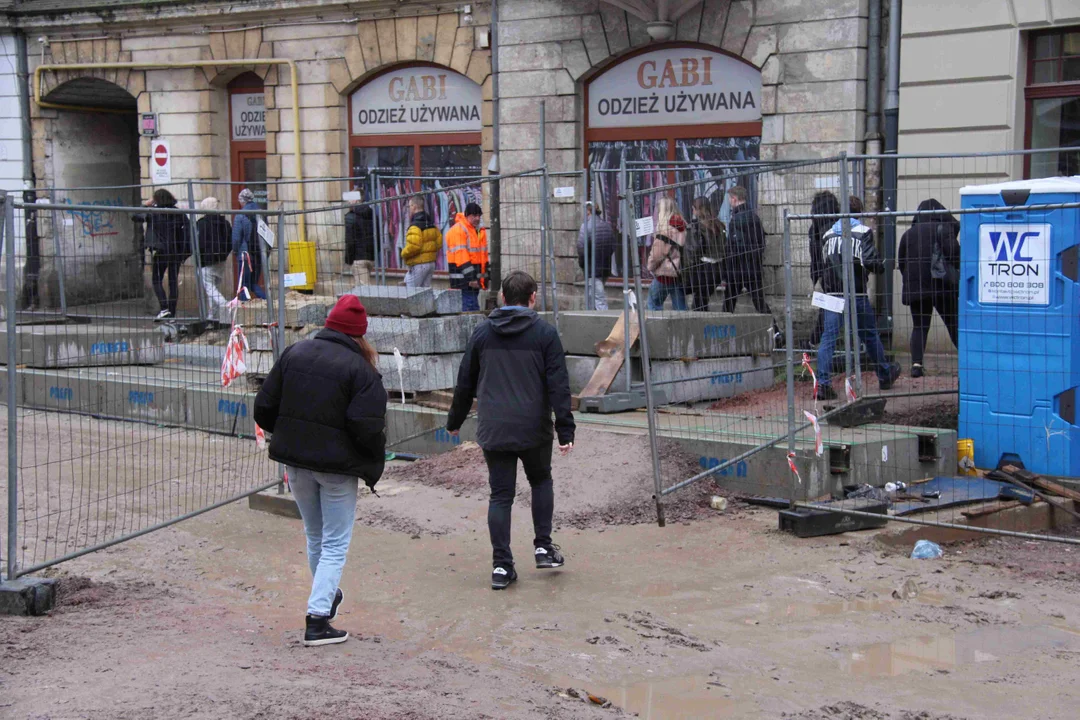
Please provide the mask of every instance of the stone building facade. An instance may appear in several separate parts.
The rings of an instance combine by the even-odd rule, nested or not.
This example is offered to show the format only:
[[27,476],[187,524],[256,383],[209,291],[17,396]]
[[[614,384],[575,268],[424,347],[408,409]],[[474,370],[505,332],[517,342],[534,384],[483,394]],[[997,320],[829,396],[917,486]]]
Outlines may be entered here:
[[[390,7],[380,2],[285,0],[161,2],[14,0],[6,11],[6,24],[26,34],[31,72],[42,64],[40,101],[31,103],[34,174],[41,189],[142,185],[131,192],[83,192],[71,201],[131,205],[153,192],[156,140],[167,139],[171,181],[180,197],[188,180],[194,182],[194,200],[213,193],[228,205],[235,187],[208,183],[352,177],[353,181],[306,183],[302,194],[308,207],[340,202],[349,190],[367,191],[363,176],[372,165],[390,164],[402,174],[489,174],[495,152],[500,173],[513,173],[540,166],[540,102],[546,103],[546,165],[554,172],[582,170],[606,143],[666,143],[669,160],[701,140],[716,141],[752,160],[791,160],[865,151],[868,0],[709,0],[675,3],[586,0],[501,0],[493,39],[491,2],[420,2]],[[631,77],[630,62],[637,62],[641,87],[685,84],[716,67],[718,86],[731,77],[745,77],[746,108],[740,94],[696,131],[692,121],[661,119],[654,139],[647,123],[626,134],[616,120],[603,127],[588,105],[589,89],[604,81],[618,90],[618,73]],[[434,92],[432,108],[402,135],[352,106],[351,97],[366,104],[373,87],[406,104]],[[560,279],[574,280],[573,242],[581,213],[580,195],[553,214]],[[309,221],[305,236],[318,246],[320,268],[340,263],[340,215]],[[297,206],[300,186],[286,183],[265,188],[269,208]],[[101,272],[90,266],[64,270],[83,279],[68,282],[68,291],[92,293]],[[498,148],[494,148],[495,126],[491,46],[498,47]],[[261,120],[244,129],[242,103],[260,102]],[[139,136],[142,113],[156,113],[158,137]],[[536,232],[520,234],[516,253],[538,253]],[[298,82],[299,152],[295,149],[292,66]],[[669,7],[678,17],[648,16],[639,9]],[[807,180],[807,188],[836,186],[833,176]],[[118,247],[131,243],[123,227],[113,236]],[[126,62],[124,68],[63,67]],[[665,78],[664,57],[676,59]]]

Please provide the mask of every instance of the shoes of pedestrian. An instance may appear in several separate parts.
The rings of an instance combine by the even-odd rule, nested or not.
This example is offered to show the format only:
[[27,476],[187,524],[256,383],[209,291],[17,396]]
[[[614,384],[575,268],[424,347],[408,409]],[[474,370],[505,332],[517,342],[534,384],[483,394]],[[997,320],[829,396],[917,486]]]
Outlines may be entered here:
[[337,630],[330,625],[330,618],[306,615],[306,628],[303,645],[309,647],[343,643],[348,640],[349,635],[347,631]]
[[837,395],[830,385],[819,385],[817,389],[817,400],[833,400],[837,399]]
[[505,589],[511,584],[517,580],[517,575],[516,570],[512,567],[507,568],[499,566],[494,568],[491,579],[491,585],[493,590],[500,590]]
[[900,376],[902,372],[900,365],[894,362],[888,365],[888,371],[887,380],[881,381],[879,385],[881,390],[888,390],[892,388],[895,382]]
[[161,321],[172,318],[173,314],[167,309],[162,309],[155,318],[155,321]]
[[565,559],[561,554],[558,546],[553,544],[548,546],[543,546],[535,548],[534,555],[537,569],[547,569],[560,567],[564,565]]
[[911,378],[919,378],[924,376],[924,367],[920,364],[916,364],[918,363],[912,365],[911,372]]
[[343,591],[339,588],[336,592],[334,601],[333,601],[330,614],[328,620],[333,621],[337,616],[339,607],[344,598]]

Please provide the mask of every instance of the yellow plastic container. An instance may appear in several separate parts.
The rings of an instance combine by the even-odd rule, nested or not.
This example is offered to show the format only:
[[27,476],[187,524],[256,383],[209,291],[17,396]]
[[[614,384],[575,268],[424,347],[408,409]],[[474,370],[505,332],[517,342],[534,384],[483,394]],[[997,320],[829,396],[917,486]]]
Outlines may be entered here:
[[977,474],[974,464],[974,441],[971,439],[959,439],[957,443],[958,474],[973,476]]
[[289,284],[289,289],[301,291],[314,291],[317,280],[316,257],[316,247],[314,242],[303,242],[297,241],[288,243],[287,249],[289,274],[304,273],[306,282],[299,284]]

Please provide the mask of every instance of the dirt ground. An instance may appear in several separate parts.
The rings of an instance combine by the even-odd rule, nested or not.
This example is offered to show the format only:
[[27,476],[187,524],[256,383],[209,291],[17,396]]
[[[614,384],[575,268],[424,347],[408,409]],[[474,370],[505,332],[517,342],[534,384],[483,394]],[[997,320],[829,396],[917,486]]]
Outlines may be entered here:
[[[916,561],[870,532],[804,540],[776,532],[776,511],[734,506],[724,513],[704,509],[705,490],[685,501],[686,514],[662,529],[648,522],[648,489],[639,452],[626,441],[584,431],[578,463],[556,459],[557,540],[569,559],[561,571],[535,571],[525,563],[531,546],[527,501],[514,507],[520,581],[506,592],[492,593],[481,458],[476,450],[458,453],[445,468],[434,463],[395,467],[379,486],[380,498],[362,495],[352,549],[342,585],[346,598],[338,624],[354,634],[345,645],[306,650],[299,643],[309,582],[300,522],[233,505],[60,566],[63,602],[49,617],[0,620],[0,716],[15,718],[603,718],[635,713],[644,718],[788,718],[792,720],[952,720],[984,718],[1074,718],[1080,690],[1070,681],[1080,670],[1080,547],[997,538],[950,546],[940,560]],[[606,709],[590,704],[588,694],[614,703]]]

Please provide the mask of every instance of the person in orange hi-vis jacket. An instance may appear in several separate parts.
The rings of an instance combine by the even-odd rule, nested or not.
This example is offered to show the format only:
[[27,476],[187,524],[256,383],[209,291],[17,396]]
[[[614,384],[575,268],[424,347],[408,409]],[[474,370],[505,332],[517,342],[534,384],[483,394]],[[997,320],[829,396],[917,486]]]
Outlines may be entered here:
[[446,233],[447,255],[451,287],[462,291],[463,312],[480,310],[478,300],[479,290],[486,287],[486,278],[488,259],[486,231],[478,229],[482,214],[480,206],[475,203],[468,203],[463,213],[457,215],[455,225]]

